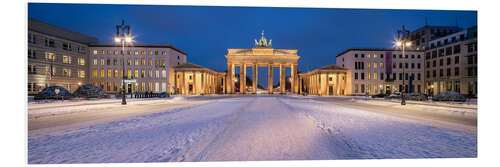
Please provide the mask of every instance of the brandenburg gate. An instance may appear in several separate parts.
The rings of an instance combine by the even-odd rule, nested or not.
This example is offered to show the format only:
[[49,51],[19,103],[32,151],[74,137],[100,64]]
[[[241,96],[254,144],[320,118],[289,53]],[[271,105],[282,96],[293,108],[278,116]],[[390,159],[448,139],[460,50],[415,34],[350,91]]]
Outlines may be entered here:
[[290,66],[291,76],[290,74],[291,90],[292,93],[298,93],[298,79],[297,72],[299,56],[298,57],[296,49],[275,49],[271,48],[272,44],[272,40],[267,41],[267,40],[264,36],[264,31],[262,31],[262,36],[259,41],[255,40],[255,44],[254,48],[248,49],[228,49],[228,54],[225,55],[227,62],[226,93],[235,93],[235,67],[240,66],[240,89],[239,87],[240,93],[246,93],[246,80],[247,68],[248,66],[252,67],[252,88],[251,93],[256,93],[258,82],[258,68],[263,66],[268,68],[268,92],[273,94],[273,67],[279,67],[279,75],[280,93],[285,93],[285,68]]

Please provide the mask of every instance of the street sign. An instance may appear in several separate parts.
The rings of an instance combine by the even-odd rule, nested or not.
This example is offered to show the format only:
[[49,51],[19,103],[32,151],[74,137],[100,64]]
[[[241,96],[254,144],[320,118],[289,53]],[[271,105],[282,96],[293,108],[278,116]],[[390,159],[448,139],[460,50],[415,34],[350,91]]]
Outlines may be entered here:
[[136,81],[136,79],[127,79],[123,81],[126,83],[135,83]]

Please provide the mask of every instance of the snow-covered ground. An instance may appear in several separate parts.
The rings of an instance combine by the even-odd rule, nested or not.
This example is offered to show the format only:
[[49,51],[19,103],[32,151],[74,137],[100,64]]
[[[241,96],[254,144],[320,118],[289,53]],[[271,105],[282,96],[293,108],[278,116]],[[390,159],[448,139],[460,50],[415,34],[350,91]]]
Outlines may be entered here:
[[477,134],[426,125],[425,121],[416,123],[405,119],[383,114],[365,111],[331,103],[302,98],[293,98],[284,96],[268,97],[249,96],[221,99],[206,103],[177,108],[162,112],[81,128],[53,132],[42,129],[29,131],[28,138],[28,163],[89,163],[112,162],[157,162],[180,161],[217,161],[240,160],[296,160],[341,159],[391,158],[431,158],[454,157],[477,157]]

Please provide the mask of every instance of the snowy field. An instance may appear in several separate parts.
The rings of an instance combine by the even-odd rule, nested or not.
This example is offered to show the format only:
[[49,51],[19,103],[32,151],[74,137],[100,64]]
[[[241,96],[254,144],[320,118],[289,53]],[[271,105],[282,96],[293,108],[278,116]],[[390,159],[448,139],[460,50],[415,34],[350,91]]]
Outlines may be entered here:
[[167,162],[190,161],[235,161],[258,160],[307,160],[352,159],[409,158],[440,158],[477,157],[477,134],[429,125],[424,121],[417,122],[385,114],[370,112],[331,103],[311,99],[281,96],[261,97],[251,96],[219,99],[214,99],[209,102],[170,109],[164,111],[86,127],[70,129],[64,131],[30,130],[28,136],[28,160],[29,164],[44,163],[87,163],[120,162]]

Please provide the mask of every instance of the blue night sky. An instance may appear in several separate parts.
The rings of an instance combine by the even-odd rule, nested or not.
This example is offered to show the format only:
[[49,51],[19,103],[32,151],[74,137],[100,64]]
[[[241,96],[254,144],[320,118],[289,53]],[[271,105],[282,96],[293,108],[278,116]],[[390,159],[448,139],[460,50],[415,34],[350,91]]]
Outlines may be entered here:
[[131,26],[136,43],[147,43],[170,44],[188,53],[188,61],[197,64],[219,71],[225,71],[227,67],[224,56],[229,48],[251,48],[254,44],[253,40],[260,38],[260,31],[264,28],[266,37],[273,40],[273,48],[282,49],[298,49],[299,58],[299,71],[306,72],[312,69],[335,63],[335,55],[351,47],[359,47],[390,48],[398,30],[404,24],[410,31],[424,26],[426,16],[430,25],[437,25],[454,26],[458,17],[458,26],[466,28],[477,24],[477,11],[425,10],[394,10],[311,8],[242,7],[167,6],[163,5],[116,5],[94,4],[50,4],[28,3],[28,17],[98,38],[100,43],[113,43],[112,38],[115,32],[114,26],[121,23],[122,18]]

